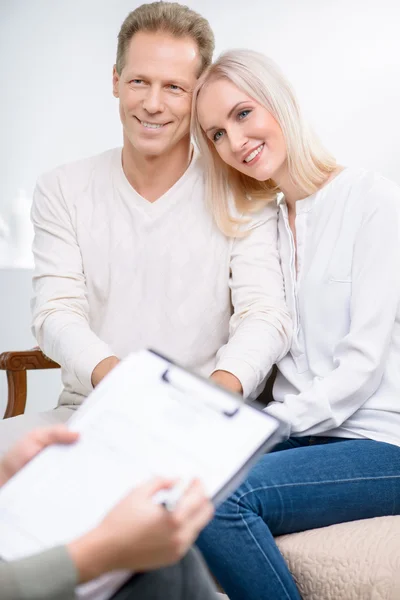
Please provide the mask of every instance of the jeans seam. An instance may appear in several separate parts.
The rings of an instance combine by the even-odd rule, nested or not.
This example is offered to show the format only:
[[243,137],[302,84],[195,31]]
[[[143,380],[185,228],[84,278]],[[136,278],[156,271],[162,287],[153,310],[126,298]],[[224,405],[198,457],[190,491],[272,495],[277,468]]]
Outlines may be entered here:
[[283,591],[286,597],[290,600],[290,596],[287,593],[285,586],[276,570],[266,554],[265,553],[252,533],[243,515],[239,512],[239,507],[237,504],[237,513],[240,514],[241,519],[254,543],[255,543],[264,558],[275,575],[280,584]]
[[400,475],[395,475],[391,476],[386,476],[366,477],[354,478],[330,480],[303,482],[294,483],[276,484],[269,485],[257,487],[245,492],[238,498],[238,503],[246,496],[251,493],[268,489],[274,488],[293,487],[313,485],[322,485],[336,483],[346,483],[364,481],[378,480],[387,479],[399,479]]

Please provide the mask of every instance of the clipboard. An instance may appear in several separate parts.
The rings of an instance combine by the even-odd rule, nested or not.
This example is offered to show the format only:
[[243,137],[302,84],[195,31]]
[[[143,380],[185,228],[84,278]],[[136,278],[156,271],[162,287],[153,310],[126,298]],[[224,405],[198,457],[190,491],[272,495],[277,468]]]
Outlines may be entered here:
[[[149,352],[169,363],[162,375],[162,379],[177,390],[185,394],[185,401],[199,401],[198,393],[199,387],[194,391],[193,383],[197,382],[201,387],[207,386],[209,390],[213,389],[217,392],[219,401],[204,397],[200,400],[210,409],[219,412],[229,419],[235,417],[243,405],[258,412],[262,418],[275,419],[275,429],[242,465],[231,479],[212,496],[212,500],[215,506],[221,504],[243,481],[253,465],[262,456],[284,439],[283,430],[286,426],[281,424],[276,418],[266,414],[263,406],[255,401],[244,401],[242,397],[220,386],[211,380],[205,378],[179,365],[168,357],[150,348]],[[235,405],[228,407],[221,402],[222,398],[230,402],[234,401]],[[186,383],[183,378],[185,374]]]
[[[156,475],[187,481],[195,477],[201,480],[209,496],[217,506],[241,483],[256,460],[282,439],[280,422],[257,406],[248,404],[238,395],[231,393],[212,382],[189,371],[154,350],[144,350],[131,354],[109,373],[68,422],[69,429],[80,431],[80,440],[72,446],[53,446],[45,449],[0,490],[0,557],[6,561],[18,559],[76,539],[97,525],[113,506],[133,488]],[[130,574],[120,573],[106,576],[77,588],[78,598],[102,600],[109,598]],[[158,493],[154,501],[166,503],[175,501],[174,490]]]

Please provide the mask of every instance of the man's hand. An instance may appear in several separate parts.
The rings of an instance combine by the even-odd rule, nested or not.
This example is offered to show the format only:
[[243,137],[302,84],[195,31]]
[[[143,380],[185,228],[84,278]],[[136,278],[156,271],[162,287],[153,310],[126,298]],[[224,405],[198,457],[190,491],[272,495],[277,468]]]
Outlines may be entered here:
[[230,391],[241,394],[243,393],[243,389],[240,380],[235,376],[231,373],[222,370],[218,370],[211,373],[210,379],[216,383],[224,387]]
[[180,499],[174,511],[169,512],[162,506],[154,502],[153,497],[158,491],[172,487],[175,482],[168,480],[156,479],[135,489],[110,512],[96,529],[78,540],[69,544],[68,549],[79,573],[80,582],[85,582],[111,570],[125,569],[133,571],[147,571],[171,564],[181,559],[192,545],[201,531],[213,516],[213,505],[206,497],[199,482],[193,482]]
[[91,376],[91,380],[93,387],[96,387],[105,376],[121,361],[115,356],[110,356],[103,360],[99,363],[97,365],[94,369]]
[[46,447],[53,444],[70,444],[76,441],[78,437],[78,433],[70,431],[64,425],[56,425],[51,427],[35,430],[30,433],[8,451],[0,463],[0,487],[5,483],[42,450]]

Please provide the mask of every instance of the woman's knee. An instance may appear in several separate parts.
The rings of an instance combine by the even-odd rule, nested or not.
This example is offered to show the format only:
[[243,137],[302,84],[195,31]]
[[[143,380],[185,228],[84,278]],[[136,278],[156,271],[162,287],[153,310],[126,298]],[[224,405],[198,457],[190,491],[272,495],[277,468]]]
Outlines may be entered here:
[[231,495],[227,501],[227,509],[234,512],[243,512],[250,511],[257,514],[262,514],[268,495],[268,491],[272,485],[268,473],[268,468],[267,463],[269,457],[266,455],[259,460],[257,464],[250,471],[246,479]]

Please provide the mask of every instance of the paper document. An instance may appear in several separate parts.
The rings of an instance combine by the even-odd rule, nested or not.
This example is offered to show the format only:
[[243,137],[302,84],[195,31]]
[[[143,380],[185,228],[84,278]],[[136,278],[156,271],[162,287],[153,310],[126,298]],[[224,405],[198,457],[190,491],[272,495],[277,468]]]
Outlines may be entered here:
[[[80,432],[80,440],[72,446],[55,446],[47,448],[5,485],[0,492],[0,557],[9,561],[72,541],[95,527],[112,507],[134,487],[157,475],[187,481],[195,477],[201,480],[209,496],[218,504],[239,485],[256,459],[279,440],[279,422],[267,414],[244,403],[241,399],[206,380],[190,373],[151,351],[144,350],[130,355],[113,370],[89,396],[67,424],[69,428]],[[86,599],[107,600],[130,574],[115,573],[78,588],[78,595]],[[157,500],[175,501],[176,490],[171,490]]]

